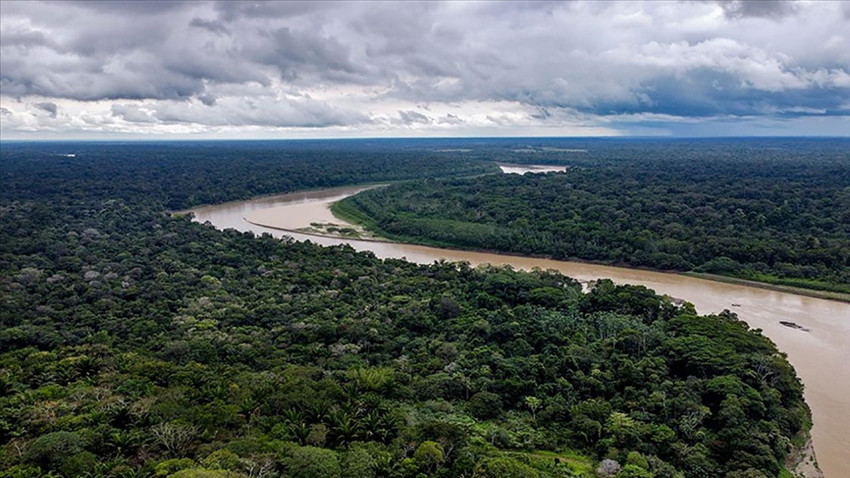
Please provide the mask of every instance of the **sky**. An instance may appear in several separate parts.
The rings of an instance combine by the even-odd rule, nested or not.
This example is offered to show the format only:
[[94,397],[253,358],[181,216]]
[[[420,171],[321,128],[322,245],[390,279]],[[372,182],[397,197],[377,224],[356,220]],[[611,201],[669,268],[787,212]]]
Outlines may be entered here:
[[850,2],[743,1],[613,2],[308,2],[102,1],[22,2],[0,1],[0,139],[169,139],[522,136],[850,136]]

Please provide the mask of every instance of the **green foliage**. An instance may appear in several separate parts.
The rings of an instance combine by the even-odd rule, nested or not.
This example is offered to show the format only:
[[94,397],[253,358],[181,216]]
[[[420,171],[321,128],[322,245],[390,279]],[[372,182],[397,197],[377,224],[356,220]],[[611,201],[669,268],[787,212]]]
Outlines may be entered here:
[[391,386],[394,379],[394,369],[387,367],[374,367],[370,368],[357,368],[349,371],[349,378],[353,380],[359,388],[363,390],[377,392]]
[[63,474],[67,476],[80,476],[94,469],[98,462],[97,457],[92,453],[85,450],[66,459],[58,470]]
[[380,471],[385,471],[388,466],[394,459],[390,453],[376,448],[365,445],[360,445],[351,448],[343,454],[342,467],[342,478],[375,478]]
[[51,478],[57,476],[50,473],[44,474],[39,467],[28,466],[26,465],[17,465],[4,469],[0,469],[0,478]]
[[245,476],[228,471],[222,470],[212,470],[196,468],[197,469],[185,469],[168,476],[171,478],[242,478]]
[[639,452],[633,451],[628,453],[626,461],[626,465],[633,465],[643,469],[648,469],[649,467],[648,461]]
[[294,478],[311,478],[320,476],[330,478],[341,478],[341,469],[337,453],[328,449],[312,447],[296,447],[289,452],[287,457],[282,461],[289,477]]
[[[486,175],[472,178],[416,181],[364,192],[341,201],[337,208],[374,231],[393,238],[436,245],[578,259],[680,271],[698,271],[796,287],[850,293],[850,156],[841,144],[799,142],[794,145],[767,145],[717,141],[675,145],[647,142],[612,151],[604,144],[593,145],[593,154],[580,159],[566,155],[562,161],[578,165],[562,173],[515,175]],[[609,154],[626,155],[615,160]],[[558,155],[544,154],[537,160]]]
[[237,469],[240,465],[239,456],[228,449],[224,448],[216,451],[212,453],[202,460],[201,462],[206,468],[216,470],[220,469],[229,470]]
[[192,460],[188,458],[175,458],[173,459],[169,459],[157,464],[154,468],[154,472],[156,476],[170,476],[179,471],[193,468],[198,465]]
[[487,458],[480,461],[476,467],[473,476],[475,478],[541,478],[543,475],[538,471],[528,465],[519,462],[511,458],[503,457],[497,458]]
[[469,401],[469,410],[472,415],[481,419],[485,419],[498,417],[502,411],[502,400],[500,396],[490,392],[483,391],[472,395]]
[[46,469],[54,470],[58,470],[83,451],[81,438],[78,434],[66,431],[59,431],[41,435],[32,442],[26,452],[25,457],[28,462]]
[[[166,208],[324,184],[304,161],[267,157],[240,162],[232,149],[219,175],[207,174],[225,161],[225,154],[212,152],[210,163],[197,160],[199,152],[157,160],[152,154],[172,147],[143,145],[138,149],[88,146],[92,156],[74,161],[49,155],[65,145],[50,144],[41,151],[2,146],[4,184],[0,214],[0,476],[263,476],[396,477],[419,476],[585,476],[595,461],[611,457],[660,477],[717,476],[754,469],[775,477],[790,442],[810,422],[796,373],[771,342],[729,313],[702,317],[644,288],[601,281],[590,295],[576,281],[551,271],[520,272],[505,268],[440,262],[422,266],[399,260],[381,260],[348,247],[326,247],[216,229],[165,213]],[[419,176],[435,170],[405,153],[398,163],[377,159],[381,172],[362,156],[333,159],[319,168],[339,182]],[[456,168],[435,162],[448,173],[472,172],[482,165],[459,162]],[[273,165],[274,184],[249,171],[258,165]]]
[[422,469],[429,471],[442,464],[445,459],[444,452],[442,445],[432,441],[425,441],[415,450],[413,457],[414,459]]
[[640,467],[633,464],[626,464],[615,476],[615,478],[655,478],[655,475],[645,469]]
[[[99,198],[124,199],[134,203],[154,201],[168,209],[177,210],[201,204],[212,204],[263,195],[284,193],[303,189],[324,188],[351,184],[403,180],[429,176],[472,175],[498,171],[496,164],[474,160],[458,161],[452,154],[436,151],[412,151],[378,143],[348,142],[280,142],[232,141],[151,143],[116,143],[3,143],[3,188],[0,193],[5,200],[15,200],[64,196],[68,199],[94,192]],[[76,157],[63,156],[69,150],[76,150]]]

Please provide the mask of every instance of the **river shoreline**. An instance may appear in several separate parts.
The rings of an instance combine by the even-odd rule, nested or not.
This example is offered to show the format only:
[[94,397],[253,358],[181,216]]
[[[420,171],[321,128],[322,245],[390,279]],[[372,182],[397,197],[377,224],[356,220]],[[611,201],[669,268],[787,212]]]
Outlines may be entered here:
[[353,188],[357,188],[363,190],[386,186],[401,181],[391,181],[389,182],[361,183],[352,185],[335,186],[328,188],[319,187],[315,188],[301,189],[284,193],[274,193],[255,196],[248,198],[222,202],[197,205],[187,209],[165,211],[170,215],[185,215],[196,211],[210,208],[223,207],[240,204],[274,200],[283,200],[295,196],[303,196],[312,193],[325,193],[325,192],[349,190]]
[[[458,250],[491,254],[509,257],[523,258],[527,257],[588,264],[679,275],[732,284],[758,288],[850,304],[850,295],[839,292],[827,291],[763,282],[740,278],[700,272],[666,270],[636,266],[625,263],[614,263],[588,260],[580,258],[567,258],[559,259],[544,255],[528,254],[515,254],[502,251],[465,247],[405,238],[383,238],[377,235],[370,237],[352,237],[306,231],[302,228],[285,228],[253,221],[243,216],[244,221],[253,225],[270,229],[316,237],[362,241],[367,242],[391,242],[401,244],[411,244],[447,250]],[[328,193],[349,191],[354,187],[360,191],[387,186],[394,182],[377,182],[327,188],[314,188],[295,191],[287,193],[263,195],[245,199],[197,206],[189,209],[167,212],[171,215],[183,215],[207,208],[220,207],[239,204],[278,200],[283,201],[290,197],[306,195],[312,193]],[[352,217],[342,214],[333,208],[336,202],[330,206],[332,214],[338,219],[345,222],[350,226],[357,226],[366,230],[365,226]],[[518,165],[497,163],[501,167]],[[535,172],[532,168],[528,172]]]
[[701,278],[709,280],[764,289],[822,299],[836,301],[844,303],[850,303],[850,294],[845,294],[840,292],[824,291],[763,282],[740,278],[707,273],[693,272],[674,272],[680,275]]
[[[573,257],[561,258],[535,254],[516,254],[504,251],[465,247],[420,239],[392,235],[379,231],[384,236],[384,240],[405,244],[413,244],[449,250],[461,250],[473,252],[487,253],[509,257],[527,257],[598,265],[687,276],[726,283],[752,287],[841,302],[850,303],[850,294],[769,283],[735,277],[689,271],[666,270],[648,267],[635,266],[627,263],[596,261]],[[330,206],[331,213],[341,221],[346,221],[351,225],[358,226],[368,231],[367,226],[359,222],[357,218],[336,207],[339,202],[337,201]],[[374,231],[369,231],[375,234],[379,234]]]
[[[850,294],[769,283],[734,277],[688,271],[675,271],[636,266],[623,263],[613,263],[575,258],[559,259],[543,255],[527,254],[516,254],[500,251],[475,248],[469,248],[419,240],[406,240],[411,238],[383,238],[379,236],[365,237],[352,237],[306,231],[302,228],[285,228],[253,221],[244,216],[245,221],[253,225],[270,229],[316,237],[374,242],[392,242],[400,244],[412,244],[448,250],[456,250],[492,254],[508,257],[523,258],[527,257],[588,264],[679,275],[726,283],[758,288],[850,304]],[[279,201],[284,202],[289,198],[308,195],[312,193],[329,193],[349,191],[353,189],[360,191],[387,186],[391,182],[379,182],[327,188],[313,188],[286,193],[257,196],[252,198],[198,206],[188,209],[168,212],[172,215],[182,215],[203,209],[225,207],[232,205],[270,201]],[[351,226],[365,227],[354,218],[343,215],[332,208],[333,216]]]
[[[358,241],[421,245],[450,251],[457,250],[497,255],[509,258],[534,258],[587,264],[679,275],[732,284],[769,290],[846,303],[850,303],[850,295],[837,292],[823,291],[763,282],[714,274],[684,271],[665,270],[647,267],[634,266],[629,264],[587,260],[579,258],[556,258],[544,255],[530,254],[517,254],[501,251],[476,248],[469,248],[433,242],[417,240],[407,240],[412,238],[384,237],[376,235],[369,237],[354,237],[309,231],[302,228],[285,228],[243,217],[245,221],[253,225],[281,231],[316,237]],[[283,199],[296,193],[347,191],[357,187],[360,191],[388,185],[388,183],[376,183],[351,186],[347,186],[316,190],[308,190],[278,195],[259,197],[248,201],[274,198]],[[362,229],[368,231],[365,225],[334,207],[338,201],[336,201],[329,206],[334,217],[350,226],[357,226]],[[242,203],[246,201],[234,201],[220,205]],[[192,211],[188,210],[181,213]]]
[[[474,248],[467,248],[424,242],[415,242],[399,240],[377,236],[370,237],[327,234],[300,229],[284,228],[258,222],[244,216],[245,222],[258,226],[285,232],[317,237],[368,242],[405,244],[418,245],[446,250],[457,250],[497,255],[509,258],[534,258],[631,269],[635,270],[687,276],[713,281],[763,289],[846,303],[850,303],[850,295],[833,292],[813,290],[767,283],[738,278],[705,273],[675,271],[633,266],[626,264],[592,261],[579,258],[569,258],[559,259],[543,255],[527,254],[513,254],[502,251]],[[351,219],[340,215],[335,210],[331,209],[335,217],[349,225],[362,226]]]

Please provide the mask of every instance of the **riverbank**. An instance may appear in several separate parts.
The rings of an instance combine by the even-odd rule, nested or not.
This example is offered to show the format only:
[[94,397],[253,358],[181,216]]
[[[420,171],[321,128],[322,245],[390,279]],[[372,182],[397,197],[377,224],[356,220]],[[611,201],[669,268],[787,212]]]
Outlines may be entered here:
[[785,467],[794,477],[803,478],[825,478],[824,472],[819,467],[811,435],[808,431],[800,437],[801,442],[800,446],[795,443],[786,459]]
[[518,254],[504,251],[462,247],[457,245],[417,237],[401,236],[389,233],[380,229],[370,217],[362,213],[359,209],[349,206],[348,203],[340,200],[331,204],[330,209],[335,217],[350,224],[372,232],[374,237],[382,237],[395,242],[420,245],[448,249],[458,249],[511,256],[540,258],[601,265],[682,275],[733,284],[742,285],[789,293],[811,297],[850,303],[850,294],[777,284],[714,274],[689,271],[674,271],[643,267],[636,267],[629,264],[609,263],[578,258],[556,259],[545,255],[525,254]]
[[[629,264],[611,263],[576,258],[558,259],[543,255],[522,254],[493,250],[466,247],[419,238],[394,235],[379,229],[370,218],[355,208],[349,207],[341,200],[360,192],[404,181],[394,181],[362,184],[329,188],[314,188],[281,194],[263,195],[249,199],[206,205],[179,211],[171,211],[170,214],[179,215],[208,208],[250,203],[265,204],[270,208],[278,204],[290,203],[292,198],[309,196],[314,193],[321,195],[338,192],[343,196],[330,204],[329,208],[334,218],[346,222],[341,227],[355,227],[358,231],[358,235],[350,235],[331,233],[307,226],[295,227],[281,227],[273,226],[246,217],[242,218],[253,225],[286,232],[303,234],[307,236],[357,240],[371,242],[394,242],[420,245],[445,249],[459,249],[475,252],[499,254],[507,256],[540,258],[626,268],[687,276],[726,283],[746,286],[828,300],[850,303],[850,294],[778,284],[715,274],[686,271],[674,271],[634,266]],[[509,167],[525,168],[523,172],[541,172],[534,168],[545,168],[546,166],[497,163],[504,173],[509,173],[504,168]],[[352,189],[357,192],[348,194]]]
[[778,284],[774,284],[739,278],[706,273],[692,272],[679,272],[679,274],[732,284],[737,284],[800,295],[817,298],[842,302],[850,303],[850,294],[838,292],[816,290]]
[[250,217],[243,217],[244,221],[249,224],[282,232],[296,234],[318,238],[324,238],[342,240],[353,240],[365,242],[386,243],[394,243],[387,239],[375,236],[371,236],[347,234],[342,232],[326,232],[327,228],[324,231],[319,228],[299,228],[295,229],[275,226],[263,223],[266,221],[259,221]]
[[353,185],[337,186],[329,188],[323,187],[303,189],[284,193],[277,193],[260,195],[249,198],[223,202],[198,205],[187,209],[180,210],[166,211],[170,215],[183,215],[195,212],[199,210],[251,203],[273,202],[274,203],[291,203],[293,197],[307,197],[313,193],[317,193],[324,194],[331,191],[338,191],[340,192],[349,191],[355,188],[358,192],[370,189],[387,186],[401,181],[389,181],[385,182],[363,183]]

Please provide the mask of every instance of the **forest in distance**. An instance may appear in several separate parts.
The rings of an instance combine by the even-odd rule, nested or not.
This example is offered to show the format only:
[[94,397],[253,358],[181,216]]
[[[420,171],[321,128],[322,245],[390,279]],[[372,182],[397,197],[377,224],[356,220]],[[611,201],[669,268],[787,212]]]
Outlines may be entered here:
[[[542,194],[573,174],[615,173],[613,179],[645,182],[657,195],[666,193],[650,176],[662,174],[674,154],[710,179],[712,168],[700,166],[693,144],[716,151],[765,150],[761,142],[500,140],[159,143],[2,143],[0,162],[0,477],[247,477],[528,478],[569,477],[640,478],[791,478],[785,459],[804,442],[811,424],[802,386],[791,365],[771,341],[729,312],[700,316],[690,304],[677,305],[645,288],[602,281],[587,295],[576,281],[557,273],[445,263],[417,265],[401,260],[381,260],[346,246],[324,247],[214,228],[168,212],[197,205],[337,185],[404,181],[353,199],[386,193],[387,204],[406,208],[420,187],[422,212],[439,206],[466,219],[465,187],[481,187],[477,205],[496,211],[490,191],[508,193],[522,208],[533,203],[528,185],[538,181]],[[847,193],[846,143],[799,146],[800,169],[778,158],[775,168],[761,156],[762,172],[739,181],[803,189],[797,197],[813,211],[795,224],[817,234],[818,248],[833,248],[848,220],[828,199]],[[526,177],[498,175],[495,161],[570,164],[569,173]],[[846,284],[846,269],[812,255],[810,263],[786,262],[792,266],[811,267],[822,284]],[[644,158],[648,176],[636,178],[635,158]],[[666,195],[696,194],[677,182]],[[506,216],[530,212],[504,205]],[[610,205],[600,196],[599,219]],[[805,173],[812,162],[822,171]],[[753,232],[737,223],[741,235]]]
[[735,141],[695,142],[675,142],[668,150],[653,142],[636,144],[613,152],[537,145],[509,149],[508,161],[544,164],[567,164],[567,172],[525,175],[488,175],[470,178],[436,180],[426,179],[363,192],[336,205],[335,212],[390,238],[433,245],[497,251],[677,271],[693,271],[844,294],[850,293],[850,152],[846,140],[824,145],[817,142],[755,143]]

